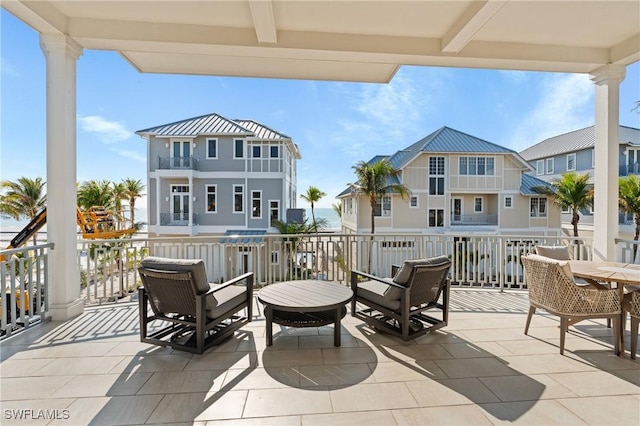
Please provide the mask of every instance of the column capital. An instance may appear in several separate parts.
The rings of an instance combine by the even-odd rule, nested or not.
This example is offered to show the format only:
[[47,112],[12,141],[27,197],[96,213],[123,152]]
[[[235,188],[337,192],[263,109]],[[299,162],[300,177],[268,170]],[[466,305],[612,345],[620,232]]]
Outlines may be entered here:
[[608,64],[595,69],[590,72],[590,77],[594,84],[600,85],[601,84],[605,84],[611,82],[616,82],[620,83],[625,78],[626,74],[626,66],[619,64]]
[[56,52],[65,54],[73,59],[78,59],[83,52],[83,48],[68,36],[63,34],[50,34],[42,33],[40,36],[40,46],[44,54],[46,55],[51,52]]

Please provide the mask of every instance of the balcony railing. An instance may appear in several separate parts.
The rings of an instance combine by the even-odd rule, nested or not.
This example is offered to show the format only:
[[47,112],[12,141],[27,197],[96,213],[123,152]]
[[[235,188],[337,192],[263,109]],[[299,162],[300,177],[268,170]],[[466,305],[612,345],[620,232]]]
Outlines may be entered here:
[[487,226],[496,226],[498,223],[498,215],[491,215],[475,214],[473,215],[451,215],[451,225],[454,226],[460,225],[461,226],[478,226],[482,225]]
[[[371,240],[369,235],[335,234],[274,235],[235,239],[228,236],[181,237],[165,238],[135,238],[104,240],[79,240],[78,245],[78,267],[82,298],[87,305],[130,301],[141,283],[136,270],[144,257],[151,255],[178,258],[200,258],[205,261],[209,282],[220,282],[248,271],[254,272],[257,287],[284,280],[313,278],[328,280],[348,284],[350,270],[356,269],[370,271],[379,276],[390,276],[392,264],[400,264],[404,260],[447,254],[452,260],[450,275],[453,286],[501,290],[526,288],[521,259],[536,244],[554,245],[563,244],[569,246],[574,259],[591,260],[593,253],[592,240],[585,238],[516,236],[414,235],[405,234],[377,235]],[[53,244],[35,246],[1,251],[0,272],[0,294],[5,295],[2,300],[0,324],[0,333],[3,337],[48,317],[51,284],[48,280],[48,254]],[[616,240],[617,261],[640,263],[639,242],[632,240]]]
[[158,157],[159,162],[158,169],[168,170],[169,169],[179,169],[194,170],[198,170],[198,159],[192,156],[188,157]]
[[[189,213],[160,213],[160,226],[189,226]],[[192,213],[192,225],[198,225],[198,213]]]

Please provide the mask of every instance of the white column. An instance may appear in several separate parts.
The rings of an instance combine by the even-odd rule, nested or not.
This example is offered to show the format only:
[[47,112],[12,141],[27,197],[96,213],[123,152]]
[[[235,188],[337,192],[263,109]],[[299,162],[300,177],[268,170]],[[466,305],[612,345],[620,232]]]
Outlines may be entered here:
[[625,65],[606,65],[591,72],[591,78],[595,85],[595,153],[594,176],[594,258],[598,260],[606,260],[613,261],[617,260],[614,240],[618,234],[618,211],[619,143],[619,84],[625,77],[626,69]]
[[55,244],[54,249],[49,252],[49,280],[51,292],[50,298],[51,302],[50,309],[52,319],[63,321],[83,313],[83,303],[80,297],[80,279],[77,261],[76,181],[76,62],[83,49],[68,37],[60,34],[40,34],[40,45],[46,59],[46,77],[47,179],[47,225],[48,241]]

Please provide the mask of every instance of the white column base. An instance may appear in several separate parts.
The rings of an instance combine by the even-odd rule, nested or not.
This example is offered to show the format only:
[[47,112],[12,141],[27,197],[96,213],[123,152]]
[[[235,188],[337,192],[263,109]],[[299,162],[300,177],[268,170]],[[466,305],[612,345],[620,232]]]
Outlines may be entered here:
[[65,304],[56,304],[50,305],[49,310],[52,320],[57,321],[65,321],[73,318],[78,316],[83,313],[84,307],[84,303],[80,298]]

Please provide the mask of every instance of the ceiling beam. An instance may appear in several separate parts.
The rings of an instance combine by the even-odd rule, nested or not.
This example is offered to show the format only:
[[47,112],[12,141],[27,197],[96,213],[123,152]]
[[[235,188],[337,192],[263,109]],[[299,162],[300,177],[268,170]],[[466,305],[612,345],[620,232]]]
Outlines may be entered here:
[[273,44],[277,43],[277,31],[275,23],[272,0],[249,0],[249,4],[257,38],[259,43],[268,43]]
[[14,0],[4,0],[1,7],[7,10],[40,33],[53,34],[65,34],[67,29],[66,25],[67,23],[66,17],[56,9],[48,2],[26,2]]
[[447,53],[458,53],[472,40],[474,35],[506,4],[508,0],[488,0],[486,1],[474,1],[459,20],[454,23],[454,24],[442,39],[441,51]]

